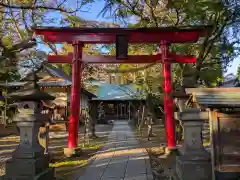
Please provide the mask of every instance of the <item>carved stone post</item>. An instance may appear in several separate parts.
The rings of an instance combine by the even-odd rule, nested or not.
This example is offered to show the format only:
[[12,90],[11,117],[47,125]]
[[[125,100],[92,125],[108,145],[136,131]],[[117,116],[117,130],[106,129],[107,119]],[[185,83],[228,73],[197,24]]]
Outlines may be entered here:
[[182,146],[179,150],[180,154],[176,159],[176,169],[177,177],[181,180],[211,180],[211,165],[210,154],[204,149],[203,144],[201,138],[201,133],[204,121],[208,119],[208,112],[202,112],[198,109],[185,109],[184,111],[179,113],[175,113],[175,119],[181,120],[184,130],[184,141]]
[[55,98],[44,92],[39,91],[37,87],[36,80],[36,74],[32,75],[29,80],[30,81],[27,85],[25,89],[9,94],[10,98],[18,102],[18,109],[19,113],[15,116],[14,120],[17,124],[20,130],[20,142],[18,146],[14,152],[13,151],[12,159],[6,162],[6,174],[2,179],[11,180],[16,180],[14,179],[23,180],[34,180],[32,179],[41,180],[50,180],[54,179],[54,169],[49,167],[48,157],[44,153],[44,149],[39,143],[38,139],[38,135],[39,129],[44,122],[47,121],[48,117],[46,114],[41,113],[42,109],[41,100],[52,100]]
[[45,151],[44,150],[44,154],[48,154],[48,150],[49,138],[49,124],[47,123],[44,127],[40,127],[38,135],[39,144],[43,147]]

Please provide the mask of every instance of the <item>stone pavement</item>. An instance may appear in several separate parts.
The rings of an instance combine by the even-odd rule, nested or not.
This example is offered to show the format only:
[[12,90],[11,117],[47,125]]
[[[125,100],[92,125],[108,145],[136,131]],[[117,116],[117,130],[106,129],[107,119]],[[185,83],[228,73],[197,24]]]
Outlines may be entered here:
[[113,127],[112,131],[108,137],[108,142],[104,145],[103,150],[99,152],[94,160],[88,167],[84,175],[78,178],[78,180],[153,180],[148,154],[144,148],[141,148],[138,142],[134,137],[132,130],[127,121],[115,121]]

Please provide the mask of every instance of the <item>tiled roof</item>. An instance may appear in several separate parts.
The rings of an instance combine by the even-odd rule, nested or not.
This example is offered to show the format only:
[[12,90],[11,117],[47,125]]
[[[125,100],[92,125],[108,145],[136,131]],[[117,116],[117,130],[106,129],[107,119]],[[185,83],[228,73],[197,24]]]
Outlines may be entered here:
[[204,106],[205,107],[220,108],[233,107],[231,108],[240,107],[240,95],[239,88],[235,87],[223,88],[225,87],[221,88],[186,88],[186,93],[192,96],[190,97],[192,102],[197,103]]
[[[40,81],[38,82],[39,86],[44,87],[56,87],[63,86],[68,87],[72,85],[71,77],[67,76],[64,72],[64,71],[49,64],[45,64],[47,65],[43,65],[43,71],[46,71],[49,75],[54,77],[63,79],[64,80],[54,81]],[[9,82],[8,81],[7,86],[5,82],[3,83],[0,82],[0,86],[5,87],[23,87],[28,82],[24,81],[19,81],[21,82]],[[95,95],[83,88],[80,90],[88,96],[92,98],[97,96]]]
[[43,71],[45,71],[50,75],[54,77],[61,78],[70,82],[71,82],[71,77],[70,77],[67,75],[65,73],[62,69],[57,68],[49,64],[44,64],[43,67]]

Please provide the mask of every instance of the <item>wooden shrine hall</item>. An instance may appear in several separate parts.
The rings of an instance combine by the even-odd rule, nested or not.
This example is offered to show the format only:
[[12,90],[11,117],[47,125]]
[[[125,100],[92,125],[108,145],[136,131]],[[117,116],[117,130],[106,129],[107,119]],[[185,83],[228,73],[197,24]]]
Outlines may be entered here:
[[[118,119],[131,120],[135,114],[136,109],[132,107],[138,106],[143,102],[146,100],[146,96],[136,88],[135,88],[134,84],[111,84],[105,83],[100,86],[97,93],[97,97],[91,99],[92,105],[94,102],[98,106],[102,105],[104,110],[105,116],[104,121],[111,120],[116,120]],[[99,119],[100,124],[101,120]]]

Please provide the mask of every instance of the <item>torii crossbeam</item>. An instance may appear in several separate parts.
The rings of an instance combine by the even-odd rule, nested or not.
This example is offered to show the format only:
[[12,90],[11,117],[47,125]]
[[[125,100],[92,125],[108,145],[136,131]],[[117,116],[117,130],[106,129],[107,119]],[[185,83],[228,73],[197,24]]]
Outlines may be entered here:
[[[129,64],[143,64],[154,63],[159,62],[157,63],[162,63],[162,54],[152,55],[131,55],[126,59],[117,59],[116,56],[89,56],[83,53],[82,58],[80,61],[83,63],[90,64],[118,64],[122,63]],[[177,55],[173,53],[168,53],[168,58],[169,56],[168,62],[171,63],[196,63],[196,58],[193,56],[185,56]],[[52,55],[48,56],[48,62],[53,63],[72,63],[73,58],[73,54],[69,53],[68,55]]]
[[[171,76],[171,63],[195,63],[196,61],[195,57],[189,56],[183,56],[177,55],[168,51],[168,46],[172,43],[193,43],[198,41],[200,37],[206,36],[212,28],[211,26],[202,26],[200,27],[186,27],[146,28],[71,28],[67,27],[63,28],[45,27],[38,27],[33,29],[37,35],[42,35],[45,41],[53,43],[61,43],[66,42],[73,45],[73,53],[66,56],[48,56],[48,63],[72,63],[72,78],[71,97],[70,108],[69,127],[68,148],[73,150],[77,147],[78,137],[78,126],[80,110],[80,88],[82,65],[86,63],[93,63],[97,64],[102,63],[123,63],[127,64],[132,63],[163,63],[163,79],[164,101],[165,123],[166,128],[167,144],[169,149],[176,149],[175,134],[175,122],[173,118],[173,100],[171,96],[172,91]],[[83,44],[112,44],[116,42],[117,48],[117,57],[111,56],[88,56],[82,53]],[[161,54],[149,56],[144,55],[134,56],[128,56],[127,53],[128,43],[160,44],[161,50]]]

